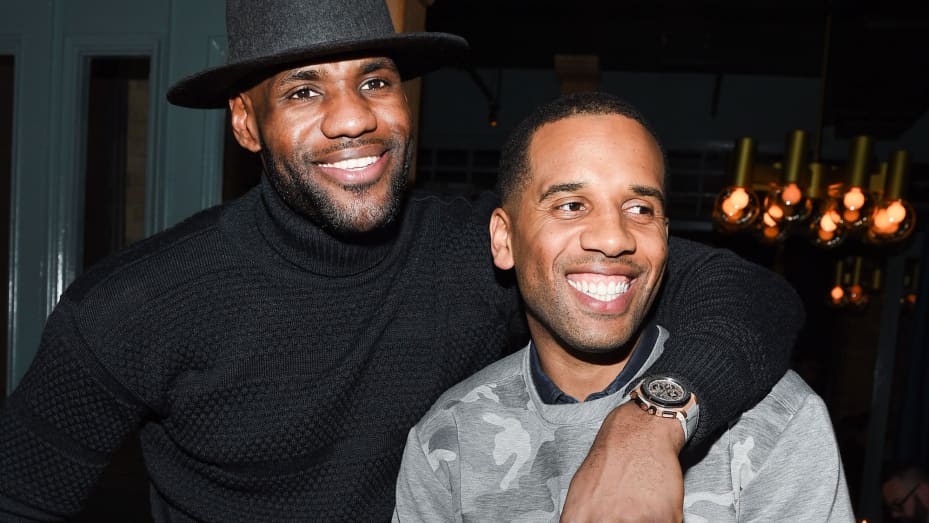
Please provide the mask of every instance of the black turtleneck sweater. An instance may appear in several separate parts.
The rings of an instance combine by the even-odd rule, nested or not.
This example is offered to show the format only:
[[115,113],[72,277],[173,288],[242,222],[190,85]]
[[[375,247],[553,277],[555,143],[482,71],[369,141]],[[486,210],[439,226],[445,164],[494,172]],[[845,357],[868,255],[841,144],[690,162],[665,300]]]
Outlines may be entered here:
[[[397,472],[407,432],[443,390],[525,342],[525,329],[515,288],[492,268],[487,221],[496,199],[489,195],[474,201],[413,195],[397,225],[361,243],[338,241],[289,210],[266,181],[241,199],[203,212],[108,259],[87,271],[68,289],[49,318],[36,359],[0,415],[0,514],[50,518],[76,513],[114,451],[127,436],[138,429],[152,488],[152,508],[156,521],[374,521],[390,519]],[[799,302],[790,287],[771,273],[719,250],[672,238],[669,270],[656,315],[675,335],[654,369],[689,378],[702,401],[698,441],[765,393],[787,367],[790,344],[803,319]]]

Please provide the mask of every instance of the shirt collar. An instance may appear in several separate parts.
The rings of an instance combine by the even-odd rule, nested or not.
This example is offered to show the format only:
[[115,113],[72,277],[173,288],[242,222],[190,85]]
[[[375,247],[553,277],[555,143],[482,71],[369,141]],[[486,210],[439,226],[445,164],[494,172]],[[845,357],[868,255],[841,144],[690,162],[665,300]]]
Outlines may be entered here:
[[[617,392],[626,386],[631,379],[636,375],[651,353],[658,339],[659,330],[656,324],[650,323],[644,327],[628,361],[623,369],[609,385],[601,391],[590,394],[584,401],[589,401],[601,398]],[[564,404],[579,403],[577,399],[563,392],[544,372],[534,342],[530,342],[530,369],[533,383],[542,401],[546,404]]]

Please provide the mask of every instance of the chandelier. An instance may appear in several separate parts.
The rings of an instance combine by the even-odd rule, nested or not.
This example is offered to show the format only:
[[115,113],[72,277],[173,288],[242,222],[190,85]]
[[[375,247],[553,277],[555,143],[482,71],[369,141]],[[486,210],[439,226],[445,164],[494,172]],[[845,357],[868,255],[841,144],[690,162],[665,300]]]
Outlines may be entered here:
[[788,137],[783,161],[770,165],[754,165],[755,143],[749,136],[736,140],[732,183],[717,195],[713,209],[713,221],[716,229],[724,233],[751,233],[762,243],[777,244],[792,236],[802,236],[818,247],[832,249],[851,239],[870,245],[887,245],[902,242],[913,232],[915,225],[915,209],[903,198],[908,167],[908,153],[904,150],[896,150],[887,161],[882,161],[872,168],[872,139],[867,135],[856,136],[851,141],[847,164],[842,166],[806,161],[807,133],[803,130],[794,130]]

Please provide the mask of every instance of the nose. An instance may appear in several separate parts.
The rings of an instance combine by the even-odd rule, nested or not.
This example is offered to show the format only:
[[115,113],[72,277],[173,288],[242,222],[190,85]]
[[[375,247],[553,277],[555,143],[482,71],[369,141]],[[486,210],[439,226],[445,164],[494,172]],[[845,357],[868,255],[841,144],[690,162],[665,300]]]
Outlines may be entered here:
[[321,126],[321,131],[326,137],[331,139],[347,137],[356,138],[364,134],[375,130],[377,126],[377,118],[368,101],[362,94],[351,90],[329,92],[322,107],[323,115]]
[[626,253],[634,252],[636,248],[636,242],[635,237],[628,228],[619,209],[611,208],[588,216],[580,235],[580,245],[584,250],[597,251],[608,257],[616,257]]

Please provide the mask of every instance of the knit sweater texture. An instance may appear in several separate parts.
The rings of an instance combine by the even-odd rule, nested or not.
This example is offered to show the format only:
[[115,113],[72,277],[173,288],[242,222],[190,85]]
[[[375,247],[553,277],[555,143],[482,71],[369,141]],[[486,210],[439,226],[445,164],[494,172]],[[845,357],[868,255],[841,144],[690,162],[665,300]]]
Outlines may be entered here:
[[[474,201],[413,194],[395,226],[359,241],[339,241],[291,211],[266,181],[239,200],[205,211],[94,266],[71,285],[48,320],[36,359],[0,414],[0,521],[20,517],[51,521],[77,512],[114,452],[126,437],[138,430],[152,489],[152,510],[156,521],[374,521],[390,519],[394,498],[394,486],[407,432],[446,388],[525,343],[526,331],[515,287],[492,266],[487,227],[496,198],[488,194]],[[797,295],[781,279],[724,251],[672,238],[665,296],[656,307],[659,318],[675,332],[685,333],[652,368],[689,379],[702,400],[697,441],[761,397],[786,369],[790,346],[803,318]],[[772,298],[759,305],[755,291]]]

